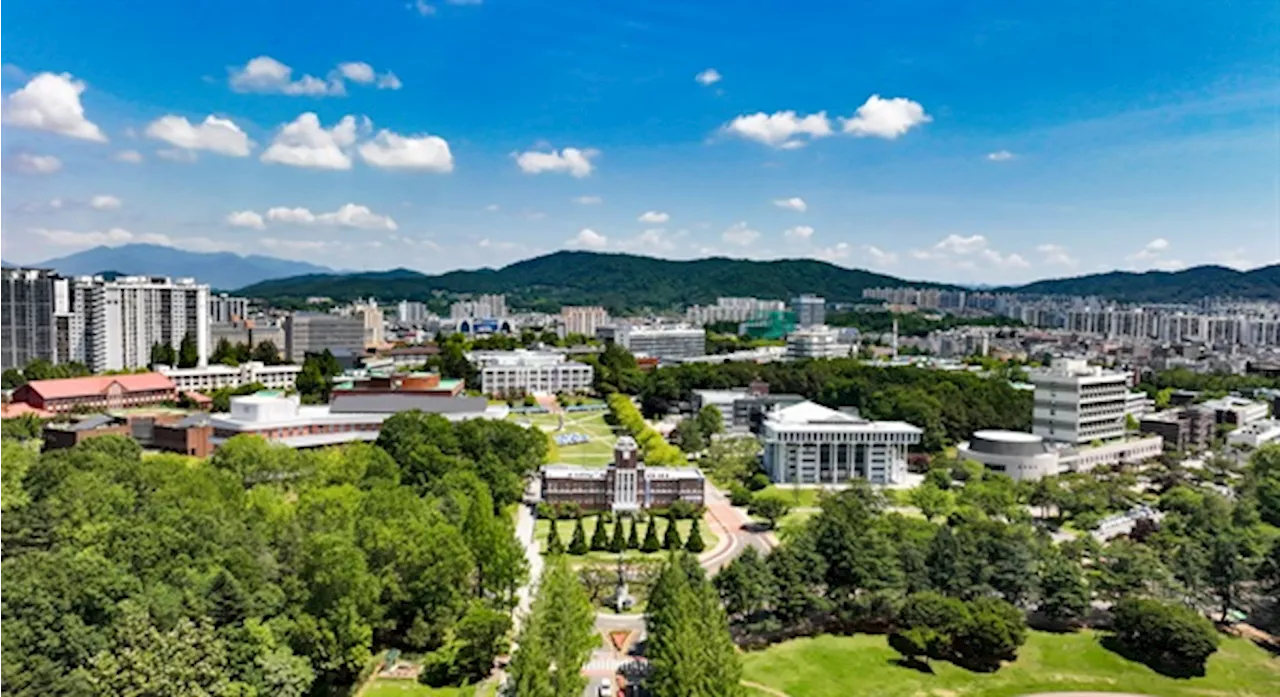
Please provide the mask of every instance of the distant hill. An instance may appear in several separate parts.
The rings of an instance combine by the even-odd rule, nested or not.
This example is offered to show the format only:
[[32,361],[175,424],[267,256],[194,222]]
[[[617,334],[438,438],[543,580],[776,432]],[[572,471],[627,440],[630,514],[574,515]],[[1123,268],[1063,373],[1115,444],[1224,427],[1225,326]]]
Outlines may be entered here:
[[256,255],[243,256],[227,252],[215,253],[191,252],[164,246],[145,244],[131,244],[115,247],[102,246],[32,265],[41,268],[52,268],[65,275],[90,275],[110,271],[126,274],[147,274],[177,277],[192,277],[217,289],[232,289],[272,279],[307,274],[331,272],[328,268],[308,263]]
[[276,299],[328,296],[340,301],[371,296],[387,299],[430,300],[441,292],[451,294],[505,293],[513,306],[553,311],[565,304],[600,304],[614,312],[673,308],[691,304],[714,303],[719,296],[747,296],[785,300],[805,291],[822,294],[830,301],[858,301],[863,289],[870,287],[912,285],[953,288],[943,284],[909,281],[863,270],[849,269],[816,260],[753,261],[719,258],[679,261],[631,255],[573,251],[563,251],[514,263],[498,270],[486,269],[427,275],[404,269],[372,273],[307,275],[257,283],[237,292],[252,297]]
[[1251,299],[1280,300],[1280,265],[1274,265],[1243,272],[1219,266],[1205,265],[1174,272],[1152,271],[1138,273],[1120,271],[1066,278],[1039,281],[1021,286],[993,289],[997,292],[1008,291],[1033,294],[1095,296],[1126,302],[1193,302],[1208,296],[1225,296]]

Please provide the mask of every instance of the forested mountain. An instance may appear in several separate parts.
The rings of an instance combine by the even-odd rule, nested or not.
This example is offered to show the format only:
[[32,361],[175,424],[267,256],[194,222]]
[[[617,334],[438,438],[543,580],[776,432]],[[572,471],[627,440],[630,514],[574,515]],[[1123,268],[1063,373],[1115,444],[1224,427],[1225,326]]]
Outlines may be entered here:
[[1208,296],[1224,296],[1255,299],[1280,300],[1280,265],[1267,266],[1243,272],[1228,268],[1208,265],[1172,272],[1161,271],[1133,272],[1117,271],[1069,278],[1042,280],[1021,286],[996,289],[996,292],[1008,291],[1033,294],[1097,296],[1129,302],[1192,302]]
[[565,304],[601,304],[613,311],[669,308],[714,301],[719,296],[747,296],[786,299],[803,292],[821,293],[830,301],[857,301],[864,288],[909,285],[954,287],[925,282],[915,282],[862,270],[848,269],[817,260],[756,261],[722,258],[676,261],[633,255],[564,251],[518,262],[502,268],[452,272],[431,276],[403,269],[374,273],[310,275],[264,282],[241,289],[242,295],[275,299],[325,295],[341,301],[366,296],[394,299],[428,300],[438,293],[507,293],[510,305],[552,311]]

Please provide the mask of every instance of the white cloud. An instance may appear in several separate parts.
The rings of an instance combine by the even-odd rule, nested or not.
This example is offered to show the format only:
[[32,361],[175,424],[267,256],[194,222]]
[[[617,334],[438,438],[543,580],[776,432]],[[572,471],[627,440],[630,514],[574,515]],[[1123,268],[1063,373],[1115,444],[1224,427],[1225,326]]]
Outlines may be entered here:
[[801,225],[792,227],[784,231],[784,237],[794,240],[809,240],[814,233],[814,227]]
[[299,167],[338,170],[350,169],[353,161],[347,149],[356,141],[357,122],[353,116],[348,115],[332,128],[324,130],[316,113],[306,112],[281,128],[261,158],[262,162],[275,163]]
[[425,134],[410,136],[402,136],[385,129],[378,132],[374,139],[360,145],[358,151],[363,161],[372,166],[391,169],[409,169],[445,173],[453,171],[454,162],[448,143],[441,137]]
[[133,164],[138,164],[143,161],[143,157],[141,153],[136,150],[124,150],[115,154],[114,159],[118,161]]
[[200,125],[192,125],[186,118],[167,114],[148,125],[145,132],[148,137],[166,142],[178,148],[191,151],[204,150],[228,156],[244,157],[248,155],[253,145],[246,133],[231,121],[210,115]]
[[742,220],[733,224],[722,233],[721,237],[724,242],[741,246],[746,246],[751,244],[757,240],[760,236],[759,232],[749,227],[747,223]]
[[600,154],[598,150],[590,149],[564,148],[560,151],[543,152],[531,151],[514,154],[517,164],[522,171],[529,174],[537,174],[545,172],[558,173],[567,173],[577,178],[587,177],[593,170],[595,165],[590,161]]
[[601,250],[605,248],[608,242],[607,237],[594,231],[589,228],[583,228],[576,235],[568,241],[568,246],[592,250]]
[[35,76],[22,88],[11,94],[5,102],[4,123],[8,125],[47,131],[74,138],[106,143],[107,138],[98,126],[86,119],[80,97],[86,87],[84,82],[76,80],[68,73],[57,74],[45,72]]
[[841,119],[842,128],[845,133],[861,137],[877,137],[887,139],[894,139],[904,134],[913,127],[932,121],[932,117],[927,114],[919,103],[905,98],[882,99],[879,95],[873,94],[863,105],[858,108],[853,117]]
[[838,262],[846,259],[852,254],[852,248],[847,242],[840,242],[833,246],[821,249],[816,252],[815,256],[820,259],[831,262]]
[[39,155],[27,153],[18,153],[7,160],[10,169],[23,174],[51,174],[61,170],[63,163],[59,158],[51,155]]
[[436,14],[437,11],[435,7],[422,0],[413,0],[415,1],[408,6],[415,10],[420,16],[430,16]]
[[485,209],[490,212],[496,212],[500,210],[500,206],[497,204],[488,204]]
[[136,241],[135,236],[127,230],[120,228],[112,228],[106,231],[94,231],[81,233],[72,231],[37,228],[32,231],[55,246],[71,247],[114,246]]
[[583,196],[575,197],[572,202],[582,205],[600,205],[604,200],[599,196],[585,195]]
[[1212,253],[1213,260],[1222,265],[1240,270],[1245,270],[1275,263],[1275,261],[1268,259],[1264,256],[1251,256],[1244,247],[1216,251]]
[[797,197],[791,197],[784,199],[778,199],[773,201],[774,205],[782,208],[798,212],[803,212],[807,211],[807,203],[803,198]]
[[1007,150],[999,150],[987,154],[986,157],[987,161],[1000,162],[1008,161],[1015,158],[1015,155],[1011,152]]
[[376,83],[377,89],[384,89],[397,90],[402,87],[402,82],[393,72],[388,72],[378,76]]
[[1069,252],[1066,247],[1056,244],[1047,243],[1037,246],[1036,250],[1042,254],[1044,264],[1052,266],[1075,267],[1078,262]]
[[695,75],[695,79],[700,85],[709,86],[718,82],[722,79],[722,75],[714,68],[709,68]]
[[955,234],[950,234],[931,247],[923,250],[913,250],[911,255],[917,259],[937,261],[946,266],[973,270],[978,268],[978,261],[985,262],[987,266],[1005,268],[1030,268],[1029,262],[1019,254],[1011,253],[1006,255],[990,248],[989,242],[985,236],[977,234],[966,237]]
[[880,267],[891,266],[897,262],[898,256],[896,253],[885,251],[873,245],[868,245],[866,248],[867,255],[870,260],[872,265]]
[[[268,210],[265,217],[267,221],[301,225],[318,225],[370,230],[395,230],[399,227],[391,217],[377,214],[366,206],[348,203],[333,212],[316,214],[304,207],[289,208],[285,207],[274,207]],[[247,212],[232,215],[242,215]]]
[[807,141],[800,136],[807,136],[812,140],[832,135],[831,125],[825,111],[805,116],[798,116],[796,111],[780,111],[770,115],[763,112],[739,116],[723,127],[723,131],[729,134],[755,141],[777,148],[792,149],[803,147]]
[[363,62],[345,62],[338,65],[337,70],[343,78],[359,83],[367,84],[375,81],[376,77],[374,69],[370,64]]
[[291,67],[269,56],[260,56],[250,60],[243,67],[229,68],[229,84],[234,91],[241,92],[274,93],[297,96],[301,95],[310,96],[343,95],[345,91],[342,79],[326,80],[309,75],[305,75],[293,81]]
[[263,217],[257,212],[245,210],[247,211],[236,211],[229,214],[226,219],[227,223],[232,226],[261,230],[265,228],[265,223]]
[[666,224],[670,219],[670,215],[664,212],[654,211],[647,211],[638,217],[637,221],[650,224]]
[[90,200],[90,206],[95,209],[100,210],[112,210],[119,209],[122,205],[122,201],[117,197],[110,195],[95,195]]
[[673,252],[676,248],[676,241],[662,228],[646,229],[634,237],[618,242],[616,246],[620,250],[649,254],[660,252]]
[[298,252],[301,251],[318,251],[326,249],[330,244],[329,242],[317,240],[290,240],[267,237],[263,237],[257,241],[264,247],[271,250],[278,251]]
[[1136,261],[1153,259],[1158,257],[1168,250],[1170,245],[1167,239],[1163,238],[1155,238],[1146,244],[1142,249],[1128,257],[1131,260]]

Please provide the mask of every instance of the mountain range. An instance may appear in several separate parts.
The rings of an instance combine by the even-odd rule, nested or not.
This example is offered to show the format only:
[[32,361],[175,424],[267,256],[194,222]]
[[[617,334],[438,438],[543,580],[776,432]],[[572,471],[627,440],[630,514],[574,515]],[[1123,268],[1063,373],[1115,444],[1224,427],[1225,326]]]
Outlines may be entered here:
[[147,244],[130,244],[114,247],[99,246],[66,256],[28,265],[36,268],[51,268],[66,276],[92,275],[109,272],[121,274],[160,275],[178,278],[193,277],[217,289],[230,290],[270,279],[318,273],[331,273],[332,269],[309,263],[256,255],[243,256],[227,252],[207,253],[186,251],[170,247]]

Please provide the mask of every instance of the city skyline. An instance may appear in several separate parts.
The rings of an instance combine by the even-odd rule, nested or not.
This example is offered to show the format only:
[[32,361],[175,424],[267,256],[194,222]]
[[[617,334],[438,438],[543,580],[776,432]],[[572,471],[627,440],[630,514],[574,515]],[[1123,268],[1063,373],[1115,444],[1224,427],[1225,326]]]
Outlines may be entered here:
[[1176,15],[1145,5],[1077,11],[994,3],[980,9],[824,7],[823,21],[773,5],[737,15],[714,3],[634,6],[387,3],[363,8],[341,40],[315,41],[340,15],[336,4],[300,17],[268,9],[199,17],[205,32],[182,31],[193,19],[146,3],[55,12],[46,4],[11,3],[3,74],[6,261],[35,263],[103,244],[154,243],[190,250],[262,254],[350,270],[408,267],[430,273],[505,264],[561,249],[626,252],[663,257],[817,258],[904,278],[999,284],[1117,269],[1171,269],[1208,263],[1250,269],[1280,260],[1276,72],[1266,29],[1280,18],[1272,3],[1244,3],[1220,13],[1206,3],[1180,6]]

